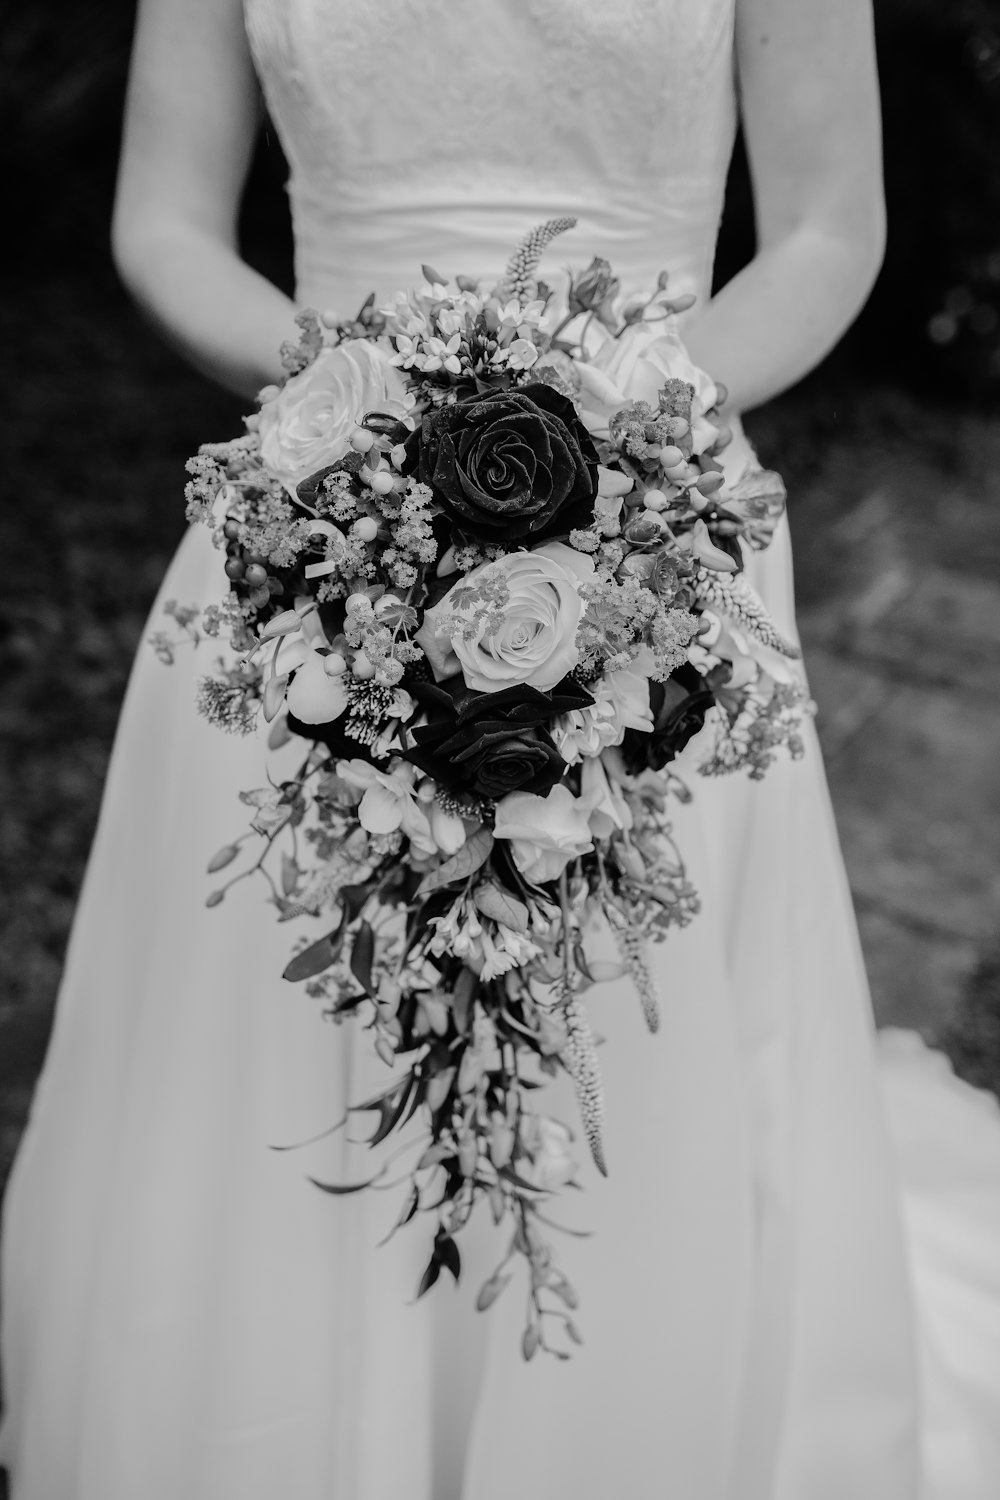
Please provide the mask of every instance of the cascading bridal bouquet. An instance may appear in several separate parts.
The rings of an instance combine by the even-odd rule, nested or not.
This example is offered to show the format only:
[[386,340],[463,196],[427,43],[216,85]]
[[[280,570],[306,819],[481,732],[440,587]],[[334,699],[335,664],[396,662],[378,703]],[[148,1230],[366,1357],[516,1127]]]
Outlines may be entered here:
[[[299,947],[285,970],[336,1017],[362,1017],[390,1074],[382,1091],[356,1108],[378,1114],[373,1145],[406,1127],[418,1150],[398,1224],[429,1214],[435,1231],[420,1293],[461,1264],[457,1238],[479,1202],[513,1233],[499,1266],[477,1295],[483,1309],[507,1286],[514,1256],[528,1261],[529,1297],[523,1355],[545,1347],[565,1359],[576,1299],[544,1234],[550,1197],[574,1177],[570,1129],[545,1112],[545,1076],[571,1075],[593,1161],[605,1172],[602,1083],[583,995],[594,982],[630,975],[652,1032],[659,1007],[646,949],[689,921],[699,906],[670,827],[670,797],[691,795],[668,766],[702,729],[701,773],[764,772],[779,746],[799,756],[801,716],[811,709],[795,658],[743,576],[744,547],[765,547],[784,504],[781,479],[755,468],[727,486],[719,456],[730,436],[718,412],[725,393],[688,359],[675,320],[692,299],[669,297],[665,274],[648,298],[623,305],[606,261],[572,278],[563,310],[535,274],[548,241],[575,221],[559,218],[529,233],[496,287],[424,270],[424,284],[342,326],[303,312],[299,345],[284,350],[288,379],[265,392],[243,438],[205,446],[190,464],[189,517],[207,523],[226,556],[229,594],[202,611],[171,608],[189,637],[227,635],[233,654],[199,684],[199,709],[220,728],[251,733],[262,715],[274,750],[298,735],[306,744],[297,773],[239,794],[252,813],[250,830],[213,857],[212,872],[237,863],[256,835],[258,851],[207,899],[217,905],[234,882],[260,873],[281,918],[325,917],[326,931]],[[612,933],[619,959],[595,957],[594,933]],[[175,642],[159,633],[153,644],[169,660]]]

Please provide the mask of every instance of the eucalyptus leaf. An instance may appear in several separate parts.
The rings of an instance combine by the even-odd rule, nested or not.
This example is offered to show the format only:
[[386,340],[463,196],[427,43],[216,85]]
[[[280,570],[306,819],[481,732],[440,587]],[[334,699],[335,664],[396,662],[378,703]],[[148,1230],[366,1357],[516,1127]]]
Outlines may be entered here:
[[372,973],[372,965],[374,957],[375,941],[373,929],[368,922],[363,922],[354,938],[350,958],[351,971],[368,994],[373,996]]
[[494,843],[493,834],[483,827],[475,832],[457,852],[424,877],[417,890],[417,897],[423,897],[438,889],[468,878],[483,866],[489,857]]
[[488,881],[477,887],[473,895],[474,903],[481,914],[502,924],[520,934],[527,933],[529,924],[529,914],[526,904],[494,882]]
[[290,982],[300,982],[318,975],[334,963],[341,948],[343,923],[338,928],[312,944],[293,957],[283,972],[283,977]]

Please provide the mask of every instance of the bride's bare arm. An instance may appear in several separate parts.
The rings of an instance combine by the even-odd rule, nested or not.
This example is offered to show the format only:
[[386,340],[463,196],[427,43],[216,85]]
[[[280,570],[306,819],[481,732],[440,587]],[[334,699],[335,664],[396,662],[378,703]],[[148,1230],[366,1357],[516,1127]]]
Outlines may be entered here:
[[241,0],[141,0],[137,19],[112,236],[113,251],[120,274],[133,295],[169,341],[205,374],[242,394],[250,395],[280,374],[278,351],[282,340],[294,335],[294,304],[239,257],[236,228],[240,198],[256,135],[259,98],[243,25]]
[[797,381],[821,359],[856,315],[878,271],[884,243],[880,118],[870,0],[737,0],[737,56],[742,116],[754,187],[758,248],[754,260],[689,324],[688,345],[697,362],[730,387],[730,404],[737,410],[756,406]]

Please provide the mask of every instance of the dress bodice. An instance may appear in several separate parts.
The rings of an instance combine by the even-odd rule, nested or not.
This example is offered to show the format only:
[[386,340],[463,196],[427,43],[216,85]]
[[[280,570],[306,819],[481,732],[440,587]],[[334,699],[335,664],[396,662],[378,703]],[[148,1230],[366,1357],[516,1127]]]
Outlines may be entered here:
[[555,215],[576,214],[580,225],[549,251],[543,274],[555,283],[560,267],[606,254],[627,289],[641,289],[669,268],[672,288],[707,293],[735,121],[732,0],[351,0],[245,0],[247,31],[268,104],[288,157],[299,300],[347,314],[373,289],[380,297],[417,280],[422,261],[448,275],[498,272],[527,229]]

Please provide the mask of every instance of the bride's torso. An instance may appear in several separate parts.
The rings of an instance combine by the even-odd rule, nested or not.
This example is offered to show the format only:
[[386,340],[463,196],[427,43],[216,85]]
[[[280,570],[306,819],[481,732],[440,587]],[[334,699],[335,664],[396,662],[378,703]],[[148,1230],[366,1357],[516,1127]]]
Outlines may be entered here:
[[497,272],[528,228],[555,215],[576,214],[580,226],[550,251],[543,274],[555,283],[560,267],[606,254],[628,290],[650,285],[661,269],[670,269],[672,287],[707,294],[736,116],[732,51],[734,0],[245,0],[247,30],[267,101],[289,160],[299,301],[348,315],[374,289],[380,297],[416,280],[423,261],[447,275]]

